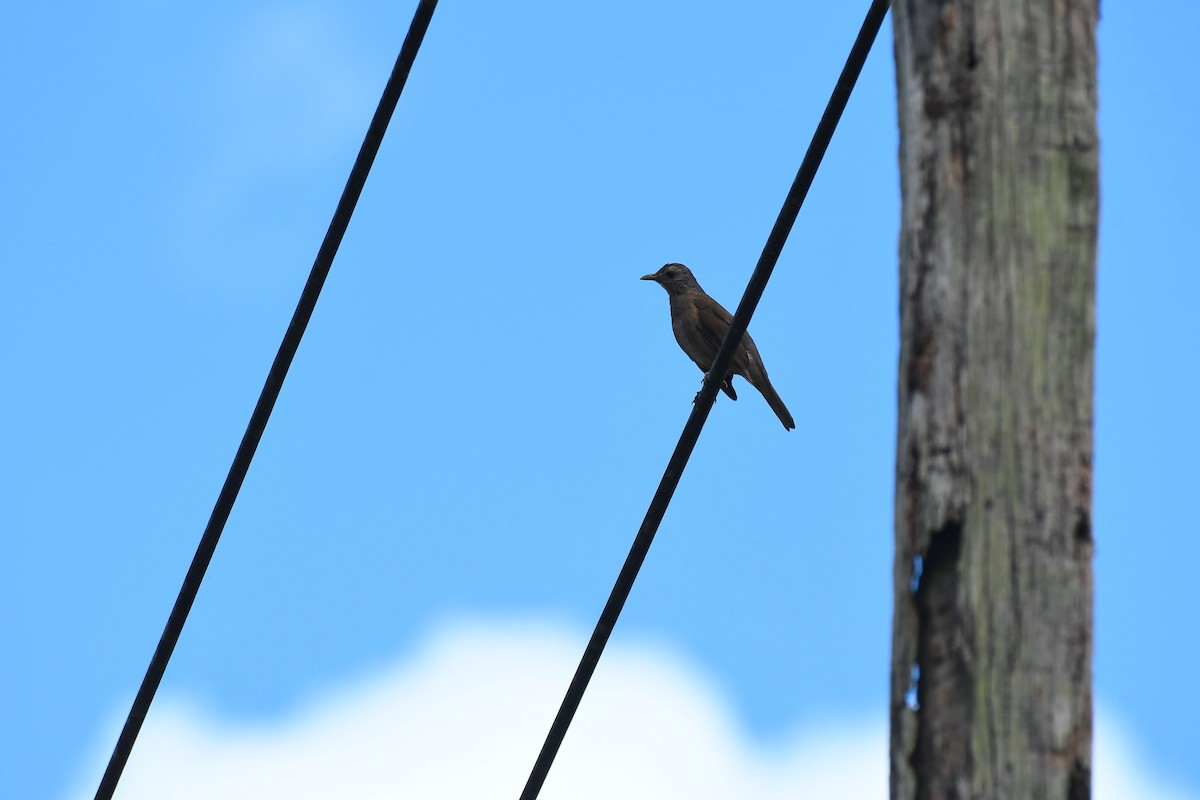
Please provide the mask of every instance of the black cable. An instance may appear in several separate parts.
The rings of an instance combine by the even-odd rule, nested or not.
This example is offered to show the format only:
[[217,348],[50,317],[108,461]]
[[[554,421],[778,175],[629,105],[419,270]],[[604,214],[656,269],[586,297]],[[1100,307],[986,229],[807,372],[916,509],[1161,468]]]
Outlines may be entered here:
[[706,420],[737,346],[759,301],[797,216],[890,4],[888,0],[874,0],[850,53],[731,323],[728,333],[718,351],[624,564],[598,621],[521,795],[521,800],[536,800],[632,587]]
[[111,800],[197,594],[271,414],[351,218],[436,6],[438,0],[420,0],[392,72],[386,85],[292,318],[285,334],[174,605],[95,795],[96,800]]

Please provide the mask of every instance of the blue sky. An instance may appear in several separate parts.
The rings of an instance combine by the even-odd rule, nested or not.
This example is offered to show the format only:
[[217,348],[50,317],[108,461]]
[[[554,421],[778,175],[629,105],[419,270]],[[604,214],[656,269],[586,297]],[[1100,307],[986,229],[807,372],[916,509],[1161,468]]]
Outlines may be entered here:
[[[148,734],[178,716],[198,729],[276,731],[389,669],[410,677],[451,639],[472,655],[582,642],[605,598],[685,419],[701,376],[672,341],[663,291],[636,278],[670,260],[689,264],[708,291],[732,308],[742,291],[863,15],[866,4],[652,3],[637,5],[442,3],[162,689]],[[2,127],[6,282],[0,303],[4,363],[6,556],[0,563],[5,725],[0,728],[0,795],[35,799],[86,796],[147,663],[323,234],[414,7],[410,4],[215,2],[192,8],[134,0],[71,10],[27,3],[10,13],[0,65],[9,123]],[[732,738],[755,752],[859,724],[868,742],[887,712],[897,331],[897,131],[889,18],[750,330],[799,428],[787,434],[754,391],[717,404],[614,637],[617,659],[649,653],[697,682],[697,707],[720,707]],[[1200,10],[1176,1],[1143,13],[1108,2],[1100,25],[1102,185],[1096,396],[1096,699],[1123,750],[1167,797],[1200,797],[1196,746],[1200,534],[1197,342],[1200,105],[1190,55]],[[538,689],[559,697],[574,667],[549,658]],[[510,757],[526,772],[537,748]]]

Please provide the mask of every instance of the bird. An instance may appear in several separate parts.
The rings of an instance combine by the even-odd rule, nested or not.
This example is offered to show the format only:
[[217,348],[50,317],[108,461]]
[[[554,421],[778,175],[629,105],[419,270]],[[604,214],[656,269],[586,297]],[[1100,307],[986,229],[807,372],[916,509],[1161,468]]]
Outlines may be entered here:
[[[657,283],[668,293],[673,332],[678,343],[686,355],[707,375],[718,350],[731,325],[732,315],[702,289],[690,269],[681,263],[667,263],[656,272],[642,276],[640,280],[649,280]],[[743,336],[721,388],[734,401],[737,397],[732,381],[733,375],[740,375],[761,393],[787,430],[795,429],[793,417],[771,384],[756,345],[747,331]]]

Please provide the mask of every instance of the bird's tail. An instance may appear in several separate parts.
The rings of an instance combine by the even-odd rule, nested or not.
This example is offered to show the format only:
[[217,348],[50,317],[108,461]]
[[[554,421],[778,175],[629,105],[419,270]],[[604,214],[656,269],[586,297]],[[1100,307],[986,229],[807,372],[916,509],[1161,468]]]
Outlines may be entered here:
[[790,430],[795,428],[795,424],[792,416],[784,403],[769,381],[764,374],[761,379],[761,386],[755,384],[786,429]]

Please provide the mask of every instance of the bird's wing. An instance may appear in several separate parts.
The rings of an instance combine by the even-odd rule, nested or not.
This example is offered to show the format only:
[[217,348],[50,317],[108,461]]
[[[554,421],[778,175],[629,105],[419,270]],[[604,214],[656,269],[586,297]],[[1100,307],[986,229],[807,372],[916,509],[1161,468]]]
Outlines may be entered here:
[[710,353],[709,360],[710,364],[728,331],[732,317],[726,309],[710,297],[705,296],[696,303],[697,317],[697,332]]
[[[699,329],[706,342],[711,348],[710,364],[729,329],[733,317],[727,310],[714,300],[706,298],[708,302],[698,303],[699,321]],[[756,346],[747,331],[742,338],[740,347],[735,351],[730,370],[731,374],[741,374],[754,384],[758,367],[761,363]]]

